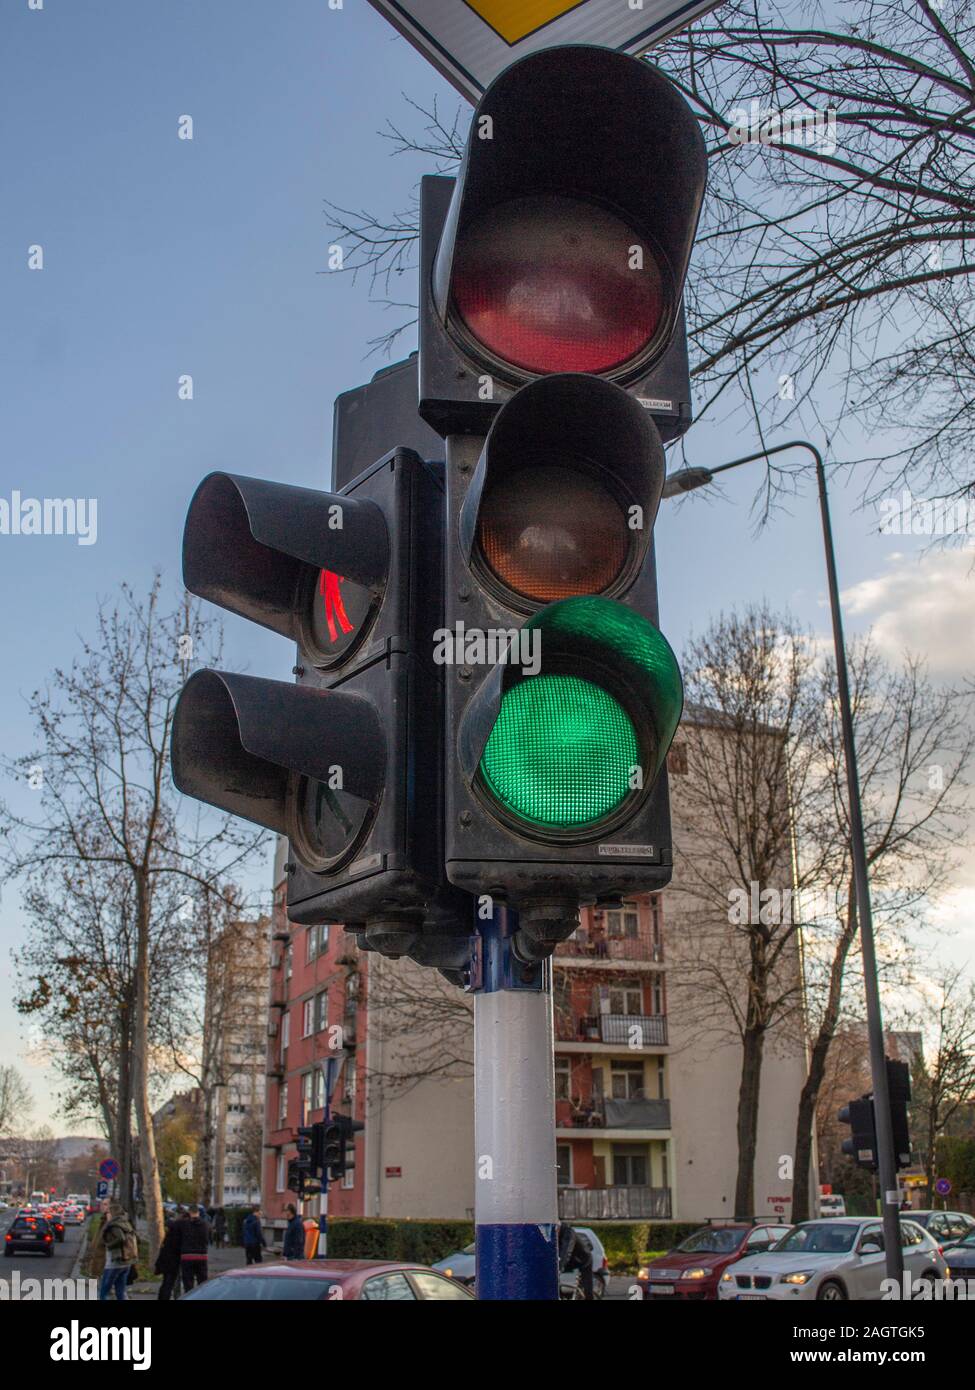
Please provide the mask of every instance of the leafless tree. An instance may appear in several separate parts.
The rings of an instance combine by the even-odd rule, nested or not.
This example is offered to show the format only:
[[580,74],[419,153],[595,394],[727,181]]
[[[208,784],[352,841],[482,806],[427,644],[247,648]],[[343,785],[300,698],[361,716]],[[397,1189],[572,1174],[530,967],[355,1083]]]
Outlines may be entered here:
[[975,988],[960,968],[945,968],[932,983],[930,998],[919,1010],[915,1023],[930,1040],[923,1067],[915,1067],[913,1079],[913,1114],[920,1119],[923,1136],[923,1159],[929,1195],[933,1193],[937,1141],[946,1131],[955,1115],[975,1102]]
[[374,953],[369,954],[370,1091],[387,1099],[404,1095],[426,1079],[455,1080],[473,1077],[473,1007],[471,997],[443,979],[438,972],[417,966],[408,960],[389,961]]
[[[969,700],[951,688],[933,686],[919,660],[907,656],[900,670],[888,668],[868,639],[854,644],[848,654],[866,853],[882,968],[902,985],[910,971],[904,929],[921,922],[933,896],[945,886],[965,834],[966,774],[975,745]],[[830,661],[819,675],[819,703],[823,715],[813,731],[818,810],[812,825],[805,806],[796,808],[800,857],[808,834],[828,835],[831,848],[828,892],[815,895],[816,908],[803,924],[809,1064],[798,1107],[793,1190],[793,1220],[807,1219],[813,1119],[829,1053],[841,1016],[848,967],[859,955],[844,756],[834,666]]]
[[135,983],[131,1033],[131,1090],[139,1137],[142,1183],[152,1252],[162,1240],[162,1210],[151,1113],[152,948],[155,923],[172,920],[175,886],[213,894],[264,838],[241,830],[228,819],[204,814],[191,818],[174,792],[169,771],[169,748],[175,707],[183,679],[194,662],[217,647],[218,631],[200,617],[198,605],[187,596],[166,612],[159,576],[142,601],[124,584],[118,599],[100,604],[96,632],[69,669],[54,671],[49,689],[35,692],[29,700],[39,745],[32,754],[3,763],[7,772],[38,792],[35,810],[0,808],[3,876],[36,886],[63,868],[93,863],[112,867],[127,877],[131,899]]
[[33,1105],[33,1098],[29,1087],[18,1069],[11,1065],[0,1065],[0,1135],[10,1134],[17,1130],[23,1130]]

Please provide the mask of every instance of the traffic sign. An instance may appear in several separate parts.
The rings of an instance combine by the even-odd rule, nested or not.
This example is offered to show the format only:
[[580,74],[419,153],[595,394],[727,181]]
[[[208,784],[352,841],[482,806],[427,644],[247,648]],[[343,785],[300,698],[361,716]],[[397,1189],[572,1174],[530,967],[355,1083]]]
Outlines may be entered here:
[[943,1178],[936,1179],[935,1187],[936,1193],[940,1196],[946,1196],[950,1194],[952,1190],[952,1185],[949,1179]]
[[109,1184],[107,1180],[101,1180],[97,1183],[96,1194],[98,1199],[101,1200],[107,1198],[109,1189]]
[[569,44],[594,44],[630,54],[639,54],[715,7],[721,0],[370,0],[371,4],[466,97],[475,104],[495,77],[513,61],[540,49]]
[[120,1170],[118,1162],[114,1158],[109,1158],[102,1161],[99,1166],[99,1173],[102,1178],[107,1180],[111,1180],[117,1177]]

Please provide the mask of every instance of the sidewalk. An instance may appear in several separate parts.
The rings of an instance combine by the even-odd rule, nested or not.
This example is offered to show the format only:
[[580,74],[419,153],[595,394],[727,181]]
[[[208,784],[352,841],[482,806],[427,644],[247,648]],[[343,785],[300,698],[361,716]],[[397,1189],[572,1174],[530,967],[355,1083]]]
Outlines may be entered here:
[[[213,1278],[227,1270],[245,1266],[245,1253],[242,1246],[210,1246],[208,1260],[208,1277]],[[157,1278],[151,1281],[139,1280],[129,1286],[127,1292],[128,1298],[134,1300],[157,1300],[161,1279]]]

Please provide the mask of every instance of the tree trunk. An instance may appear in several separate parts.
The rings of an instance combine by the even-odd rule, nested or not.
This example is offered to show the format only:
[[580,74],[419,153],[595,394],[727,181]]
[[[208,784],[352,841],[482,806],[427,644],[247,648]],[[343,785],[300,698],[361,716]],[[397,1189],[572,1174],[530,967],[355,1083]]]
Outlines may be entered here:
[[132,1088],[132,1018],[131,995],[127,994],[122,1004],[121,1014],[118,1059],[118,1098],[116,1110],[116,1137],[117,1149],[112,1155],[120,1165],[118,1192],[123,1205],[127,1211],[132,1211],[133,1193],[133,1160],[131,1133]]
[[163,1238],[162,1202],[148,1087],[149,1057],[148,1023],[149,1019],[149,916],[148,887],[144,877],[140,877],[137,887],[137,925],[136,1002],[132,1053],[133,1089],[140,1144],[141,1188],[148,1230],[150,1263],[154,1262]]
[[828,1055],[838,1023],[846,960],[857,930],[854,889],[852,883],[848,888],[847,917],[836,948],[831,966],[829,988],[820,1027],[811,1051],[808,1074],[801,1093],[798,1107],[793,1176],[792,1221],[797,1222],[809,1219],[809,1182],[812,1153],[812,1131],[819,1091],[824,1077]]
[[764,1043],[764,1029],[750,1025],[743,1037],[742,1063],[737,1118],[738,1160],[734,1214],[736,1220],[748,1220],[755,1214],[754,1199],[754,1179],[761,1073]]

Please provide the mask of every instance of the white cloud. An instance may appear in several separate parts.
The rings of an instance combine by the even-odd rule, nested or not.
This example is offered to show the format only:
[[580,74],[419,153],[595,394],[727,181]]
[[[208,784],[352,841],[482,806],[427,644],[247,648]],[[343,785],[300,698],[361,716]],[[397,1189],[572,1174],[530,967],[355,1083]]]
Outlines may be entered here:
[[843,613],[858,620],[857,627],[871,627],[877,647],[891,664],[899,666],[905,650],[926,658],[930,674],[938,679],[957,680],[972,673],[975,663],[975,576],[971,549],[931,551],[920,554],[893,553],[885,573],[853,585],[842,593]]

